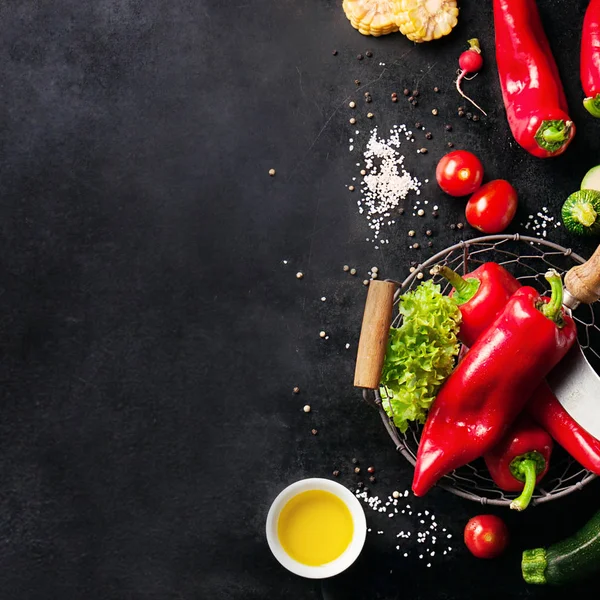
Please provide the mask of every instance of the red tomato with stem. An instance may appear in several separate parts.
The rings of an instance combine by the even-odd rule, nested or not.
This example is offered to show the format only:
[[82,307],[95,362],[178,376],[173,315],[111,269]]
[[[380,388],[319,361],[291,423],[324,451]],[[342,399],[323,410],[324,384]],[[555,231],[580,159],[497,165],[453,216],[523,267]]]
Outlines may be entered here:
[[499,233],[508,226],[514,217],[517,209],[518,199],[517,193],[513,187],[507,180],[492,180],[480,187],[472,196],[467,203],[465,213],[467,222],[475,228],[487,234]]
[[494,515],[479,515],[469,520],[464,531],[464,540],[467,547],[473,555],[479,558],[489,559],[497,557],[504,552],[508,545],[509,539],[508,529],[503,520]]
[[436,179],[441,189],[446,193],[452,196],[457,197],[463,196],[471,194],[480,187],[483,179],[483,167],[481,162],[475,155],[470,152],[462,150],[458,150],[449,153],[440,159],[436,169]]

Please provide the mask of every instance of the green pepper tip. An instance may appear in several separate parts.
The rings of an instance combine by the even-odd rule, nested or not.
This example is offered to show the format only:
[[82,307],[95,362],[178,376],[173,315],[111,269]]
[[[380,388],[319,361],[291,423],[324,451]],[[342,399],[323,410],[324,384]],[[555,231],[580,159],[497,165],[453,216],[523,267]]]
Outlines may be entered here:
[[595,96],[587,97],[583,100],[583,104],[587,111],[593,116],[600,119],[600,93]]
[[432,270],[432,274],[441,276],[447,280],[452,285],[455,290],[453,298],[459,306],[466,303],[473,298],[479,289],[480,285],[480,281],[475,278],[464,278],[450,268],[446,265],[436,265]]
[[556,152],[569,141],[571,134],[571,130],[573,122],[568,120],[557,119],[559,120],[543,120],[535,135],[535,139],[540,147],[550,152]]
[[545,274],[545,279],[549,282],[551,289],[551,297],[549,303],[543,303],[540,307],[540,311],[548,318],[556,323],[560,328],[562,325],[562,314],[563,292],[563,286],[560,274],[554,269],[549,269]]
[[532,451],[516,457],[510,464],[510,470],[513,476],[520,481],[524,481],[524,487],[520,496],[513,500],[510,505],[511,509],[519,511],[525,510],[529,506],[535,487],[537,476],[544,471],[546,465],[546,461],[542,454],[536,451]]

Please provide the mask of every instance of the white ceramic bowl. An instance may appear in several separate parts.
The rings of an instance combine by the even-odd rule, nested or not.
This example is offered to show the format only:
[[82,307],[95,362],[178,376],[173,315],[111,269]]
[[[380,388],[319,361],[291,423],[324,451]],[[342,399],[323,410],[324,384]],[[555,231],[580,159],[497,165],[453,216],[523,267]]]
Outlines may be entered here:
[[[331,577],[341,573],[351,565],[359,555],[364,545],[367,530],[364,510],[359,501],[348,489],[338,483],[331,480],[319,478],[311,478],[298,481],[285,488],[277,497],[271,506],[267,517],[266,528],[266,535],[269,546],[276,559],[286,568],[290,571],[305,578],[320,579]],[[342,500],[349,510],[352,516],[354,529],[352,540],[343,554],[333,561],[323,565],[311,566],[300,563],[289,556],[282,547],[277,533],[279,516],[284,506],[296,495],[311,490],[322,490],[332,493]]]

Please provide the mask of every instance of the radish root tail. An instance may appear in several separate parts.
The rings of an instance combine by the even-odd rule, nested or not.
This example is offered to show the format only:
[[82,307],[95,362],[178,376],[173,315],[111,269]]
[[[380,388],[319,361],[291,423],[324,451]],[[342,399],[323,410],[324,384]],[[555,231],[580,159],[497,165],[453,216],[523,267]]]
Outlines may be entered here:
[[467,100],[480,111],[483,115],[487,116],[487,113],[468,96],[463,92],[460,85],[462,81],[465,77],[466,73],[465,71],[461,71],[456,81],[456,88],[460,95]]

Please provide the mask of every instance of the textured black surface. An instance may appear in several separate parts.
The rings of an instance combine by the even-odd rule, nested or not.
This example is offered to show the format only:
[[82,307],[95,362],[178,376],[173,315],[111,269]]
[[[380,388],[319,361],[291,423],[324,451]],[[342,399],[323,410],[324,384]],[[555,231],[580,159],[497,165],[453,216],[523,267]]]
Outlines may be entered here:
[[[557,540],[584,522],[598,507],[597,483],[565,500],[507,518],[513,535],[511,550],[501,561],[483,562],[470,557],[460,542],[462,527],[479,507],[436,489],[414,506],[432,511],[454,537],[455,551],[425,566],[413,537],[408,560],[395,550],[396,532],[413,524],[368,512],[370,533],[362,557],[346,574],[322,584],[293,577],[276,564],[265,542],[264,525],[269,503],[284,486],[306,476],[326,476],[339,467],[342,481],[351,486],[350,458],[377,466],[377,494],[410,487],[411,470],[396,453],[378,419],[352,388],[353,362],[365,294],[361,281],[372,264],[388,277],[405,277],[410,263],[475,232],[449,230],[448,225],[461,219],[463,201],[448,199],[430,182],[421,197],[441,206],[439,220],[399,219],[383,252],[365,241],[368,226],[347,189],[368,130],[362,124],[353,155],[348,152],[351,113],[364,122],[363,91],[372,92],[373,126],[424,121],[434,140],[419,140],[407,151],[406,168],[421,179],[430,178],[448,140],[479,154],[489,178],[508,177],[520,193],[520,211],[509,231],[519,232],[528,215],[547,205],[552,215],[600,155],[600,125],[583,112],[578,74],[578,37],[585,1],[539,1],[579,131],[565,157],[546,162],[531,157],[514,144],[506,125],[495,71],[491,3],[463,1],[459,26],[448,40],[416,47],[399,34],[383,39],[364,38],[351,28],[337,2],[309,0],[270,2],[63,0],[52,3],[24,0],[0,5],[1,74],[0,185],[0,331],[2,398],[0,405],[0,597],[8,599],[342,599],[436,599],[560,597],[543,590],[526,589],[519,575],[520,549]],[[452,88],[459,53],[474,34],[482,39],[486,69],[466,87],[491,114],[477,124],[454,116],[460,99]],[[408,252],[405,231],[425,222],[435,230],[434,249]],[[389,102],[389,94],[405,87],[421,89],[418,108]],[[548,237],[589,256],[595,243],[572,239],[559,227]],[[592,584],[567,591],[588,598],[596,591]],[[342,272],[343,263],[360,269],[355,279]],[[422,157],[413,150],[425,144],[430,152]],[[359,103],[353,114],[346,106],[351,98]],[[318,339],[321,328],[331,333],[328,341]],[[369,48],[375,56],[357,60]]]

